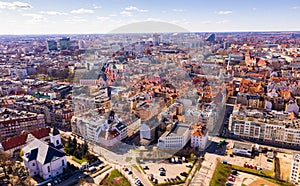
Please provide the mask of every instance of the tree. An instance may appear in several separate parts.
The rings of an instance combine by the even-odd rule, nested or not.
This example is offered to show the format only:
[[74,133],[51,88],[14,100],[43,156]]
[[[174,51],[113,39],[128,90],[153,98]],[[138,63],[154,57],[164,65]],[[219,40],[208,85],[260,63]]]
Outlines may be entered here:
[[86,141],[85,140],[82,146],[82,151],[83,157],[88,151],[88,145]]
[[72,145],[73,149],[77,149],[77,139],[74,137],[72,141]]
[[67,143],[67,147],[70,148],[72,147],[72,144],[71,137],[69,137]]
[[10,158],[9,154],[4,152],[0,152],[0,167],[2,167],[4,172],[5,176],[7,176],[6,166],[8,161]]

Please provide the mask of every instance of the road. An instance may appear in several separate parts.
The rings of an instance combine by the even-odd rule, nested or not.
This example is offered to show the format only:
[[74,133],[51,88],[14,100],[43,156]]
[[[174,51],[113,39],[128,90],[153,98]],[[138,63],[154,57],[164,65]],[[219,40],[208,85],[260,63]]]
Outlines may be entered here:
[[71,185],[75,183],[79,180],[78,178],[79,176],[83,177],[84,175],[84,174],[80,172],[78,173],[77,173],[72,176],[68,179],[56,185],[58,186],[62,186]]

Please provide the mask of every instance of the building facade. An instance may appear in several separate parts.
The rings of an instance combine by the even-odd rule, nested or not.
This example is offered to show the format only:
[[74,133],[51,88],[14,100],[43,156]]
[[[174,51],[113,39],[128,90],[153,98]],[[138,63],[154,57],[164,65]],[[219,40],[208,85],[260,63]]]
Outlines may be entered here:
[[45,121],[44,116],[43,114],[39,114],[28,112],[9,109],[2,109],[0,112],[0,141],[4,140],[10,137],[21,134],[23,130],[27,131],[32,130],[38,128],[44,128],[45,126]]
[[293,159],[290,173],[290,180],[292,183],[299,184],[300,182],[300,173],[299,175],[300,171],[300,154],[295,154]]
[[159,139],[158,142],[158,146],[159,148],[170,149],[182,149],[187,143],[190,139],[190,127],[189,125],[181,124],[175,124],[170,131],[166,131]]

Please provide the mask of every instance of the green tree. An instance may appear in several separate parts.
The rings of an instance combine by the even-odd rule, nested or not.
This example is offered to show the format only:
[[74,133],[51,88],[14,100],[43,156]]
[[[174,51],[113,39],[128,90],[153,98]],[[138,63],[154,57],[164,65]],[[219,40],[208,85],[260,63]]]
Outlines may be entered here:
[[86,141],[85,140],[82,146],[82,152],[83,156],[87,154],[88,150],[88,145]]
[[67,147],[70,148],[72,147],[72,144],[71,137],[69,137],[67,143]]
[[73,149],[77,149],[77,139],[74,137],[72,141],[72,145]]

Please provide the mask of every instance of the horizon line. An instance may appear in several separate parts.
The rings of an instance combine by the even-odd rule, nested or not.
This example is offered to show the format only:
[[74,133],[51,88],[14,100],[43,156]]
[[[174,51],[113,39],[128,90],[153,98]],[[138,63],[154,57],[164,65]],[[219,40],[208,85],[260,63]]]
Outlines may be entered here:
[[123,32],[117,33],[109,33],[111,32],[105,33],[35,33],[29,34],[25,33],[13,34],[0,33],[0,36],[37,36],[56,35],[109,35],[128,34],[150,34],[159,33],[163,34],[180,33],[252,33],[250,32],[257,33],[274,33],[278,32],[285,33],[300,33],[300,30],[250,30],[248,31],[242,30],[238,31],[199,31],[181,32],[175,32],[177,31],[171,32],[173,31],[167,32],[135,32],[121,33]]

